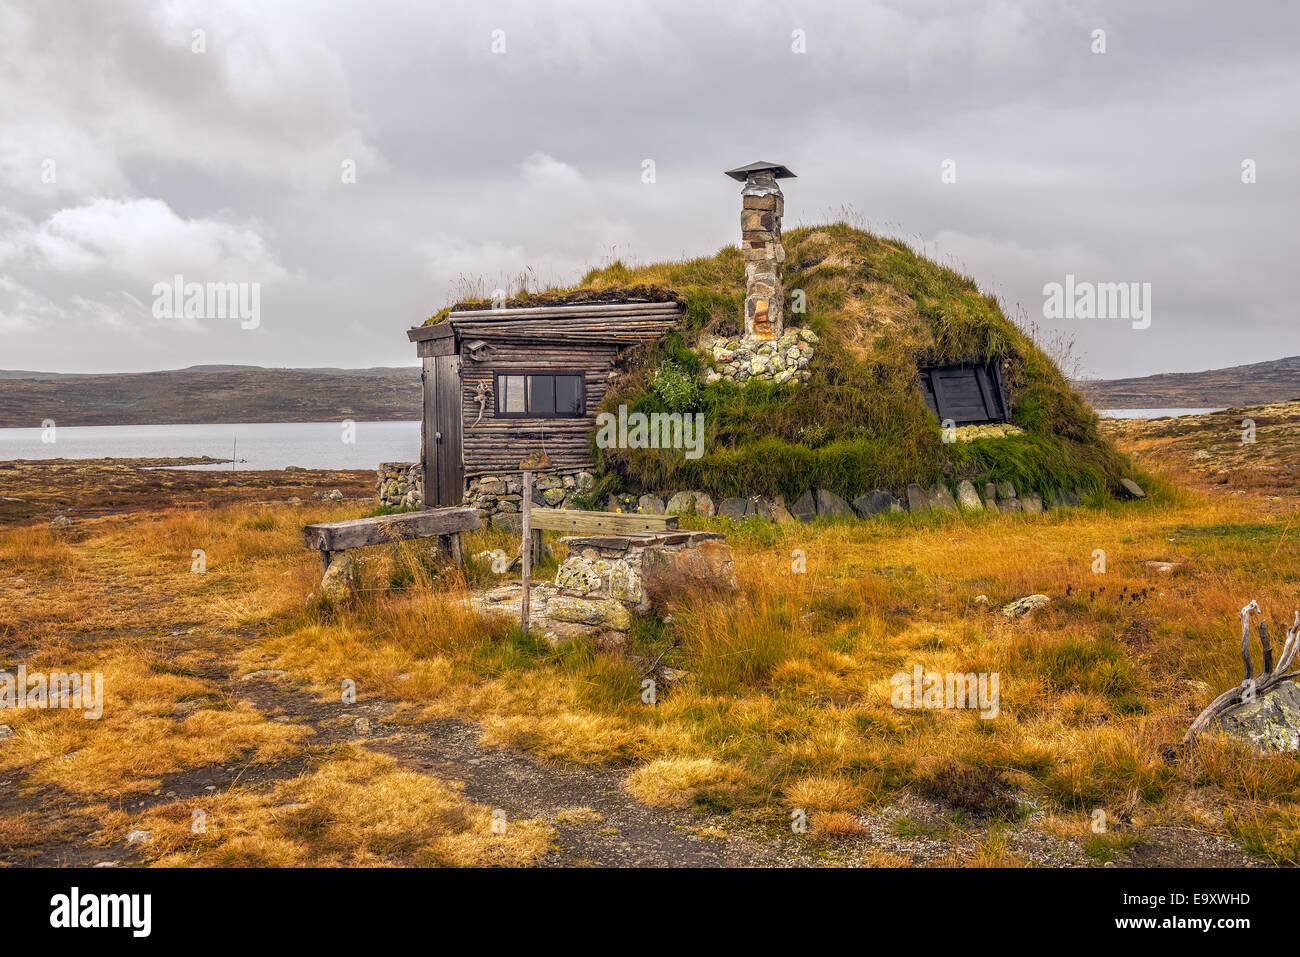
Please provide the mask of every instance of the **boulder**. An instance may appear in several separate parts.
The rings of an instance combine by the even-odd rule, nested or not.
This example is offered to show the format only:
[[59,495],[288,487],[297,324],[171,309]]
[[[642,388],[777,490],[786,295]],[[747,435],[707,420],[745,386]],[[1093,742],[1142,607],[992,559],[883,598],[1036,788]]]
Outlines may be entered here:
[[547,489],[542,492],[542,497],[547,507],[556,507],[563,503],[567,495],[566,489],[560,487],[553,487]]
[[639,511],[644,514],[665,514],[665,504],[662,499],[654,495],[647,494],[640,496],[637,503]]
[[1130,479],[1126,478],[1120,480],[1119,484],[1122,498],[1134,500],[1143,499],[1146,497],[1146,493],[1137,483]]
[[695,504],[695,513],[702,516],[711,517],[715,514],[715,506],[713,501],[709,495],[700,491],[693,492]]
[[558,591],[571,596],[584,597],[597,594],[604,589],[608,578],[610,563],[603,559],[590,559],[580,555],[576,555],[568,558],[560,565],[555,578],[555,585]]
[[992,482],[985,482],[984,497],[986,503],[990,505],[994,504],[997,500],[997,485]]
[[864,494],[855,499],[852,504],[854,508],[861,517],[867,517],[889,511],[902,511],[901,502],[887,491],[875,490],[869,494]]
[[919,484],[911,483],[906,487],[906,494],[908,505],[908,510],[915,513],[925,512],[930,508],[930,500],[923,488]]
[[58,515],[51,521],[50,526],[55,528],[72,526],[75,523],[73,519],[65,515]]
[[1011,498],[1004,500],[1000,499],[998,503],[999,509],[1004,512],[1022,512],[1022,504],[1020,500],[1016,498]]
[[931,507],[937,510],[952,511],[956,509],[956,503],[951,493],[945,484],[939,483],[929,493]]
[[1262,752],[1283,752],[1300,750],[1300,685],[1293,681],[1286,681],[1249,701],[1240,703],[1218,717],[1213,726],[1224,733],[1244,741]]
[[596,627],[604,627],[622,631],[631,627],[631,615],[627,608],[618,601],[610,598],[600,599],[581,598],[557,594],[548,600],[544,613],[546,618]]
[[343,603],[355,595],[359,584],[357,570],[353,559],[345,553],[337,553],[332,556],[329,566],[322,579],[321,584],[322,593],[326,599],[335,604]]
[[827,515],[837,517],[856,517],[856,513],[844,500],[831,491],[819,488],[816,492],[817,510],[819,515]]
[[742,521],[746,518],[751,502],[746,498],[732,497],[723,500],[718,508],[718,515],[737,521]]
[[755,517],[767,521],[774,521],[773,504],[772,500],[760,497],[751,497],[748,501],[747,517]]
[[816,504],[811,490],[804,493],[793,505],[790,510],[794,517],[803,522],[811,522],[816,516]]
[[702,589],[721,594],[730,593],[738,587],[731,548],[722,540],[703,541],[694,548],[684,548],[676,551],[650,550],[644,556],[641,571],[641,586],[646,598],[652,606],[662,606],[689,589]]
[[779,497],[773,499],[764,501],[769,501],[772,519],[778,523],[785,524],[797,521],[785,504],[783,498]]
[[690,492],[679,492],[672,495],[667,501],[665,509],[667,514],[675,514],[679,515],[690,514],[693,508],[693,494]]
[[1008,500],[1017,498],[1017,493],[1013,484],[1009,481],[997,482],[997,491],[999,500],[1008,499]]
[[1065,506],[1069,506],[1076,507],[1082,505],[1082,496],[1080,492],[1076,490],[1067,490],[1062,493],[1062,499]]
[[1008,618],[1017,618],[1028,614],[1040,607],[1048,604],[1051,600],[1048,596],[1040,594],[1033,594],[1016,600],[1008,604],[1001,609],[1001,613]]
[[963,510],[978,511],[983,511],[983,505],[973,484],[967,480],[963,480],[958,484],[957,495],[957,503]]
[[522,533],[522,516],[518,513],[498,513],[491,515],[490,526],[494,529],[505,531],[518,535]]
[[1022,511],[1027,514],[1042,514],[1044,510],[1043,503],[1041,497],[1038,493],[1029,493],[1021,498],[1020,502]]

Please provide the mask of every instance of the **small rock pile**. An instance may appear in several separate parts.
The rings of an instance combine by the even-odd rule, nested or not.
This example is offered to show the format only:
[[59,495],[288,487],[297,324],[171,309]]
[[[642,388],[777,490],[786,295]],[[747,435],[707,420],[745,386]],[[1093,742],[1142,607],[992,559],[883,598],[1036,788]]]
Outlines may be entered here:
[[809,365],[819,339],[810,328],[786,330],[778,340],[764,342],[734,338],[706,341],[702,344],[712,357],[713,366],[704,376],[704,384],[712,384],[724,380],[742,384],[753,377],[779,383],[790,381],[807,381],[811,376]]
[[[485,475],[470,479],[465,498],[465,504],[489,514],[520,513],[522,500],[522,480],[519,474],[509,475]],[[591,490],[595,477],[588,471],[569,472],[542,472],[534,475],[532,502],[535,506],[548,508],[575,507],[572,499]]]
[[418,508],[423,504],[422,477],[419,463],[398,462],[380,463],[377,472],[376,491],[380,506],[404,508]]

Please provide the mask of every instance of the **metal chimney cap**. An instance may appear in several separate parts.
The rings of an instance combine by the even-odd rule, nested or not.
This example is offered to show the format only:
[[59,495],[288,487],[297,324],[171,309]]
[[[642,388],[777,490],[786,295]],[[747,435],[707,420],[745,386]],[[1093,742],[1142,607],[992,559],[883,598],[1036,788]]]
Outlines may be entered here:
[[752,172],[773,171],[775,179],[790,178],[797,178],[794,173],[784,165],[765,162],[756,162],[731,170],[725,171],[725,175],[744,183]]

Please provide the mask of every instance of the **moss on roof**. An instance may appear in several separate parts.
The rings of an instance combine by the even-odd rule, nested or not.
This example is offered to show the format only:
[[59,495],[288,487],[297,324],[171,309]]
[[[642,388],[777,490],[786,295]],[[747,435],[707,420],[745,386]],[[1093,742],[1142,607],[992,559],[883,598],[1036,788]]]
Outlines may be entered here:
[[[1099,434],[1097,416],[1057,367],[972,279],[920,256],[906,245],[842,224],[797,228],[785,233],[786,326],[809,326],[820,336],[809,383],[775,385],[765,382],[698,384],[712,358],[699,346],[708,337],[740,335],[745,286],[744,261],[737,246],[687,261],[628,266],[620,262],[590,271],[574,289],[511,301],[512,306],[632,298],[630,291],[656,290],[683,303],[684,321],[661,341],[636,350],[629,372],[612,382],[603,409],[705,413],[706,454],[692,461],[679,450],[602,450],[592,447],[605,491],[702,489],[717,495],[799,495],[810,487],[829,488],[848,498],[879,487],[900,494],[909,482],[1012,480],[1021,490],[1054,491],[1113,487],[1133,466]],[[939,423],[926,406],[919,387],[920,367],[970,361],[1004,363],[1013,419],[1021,434],[944,444]],[[807,314],[789,315],[795,289],[803,290]]]
[[[580,287],[568,290],[550,290],[534,293],[523,292],[505,301],[503,308],[535,308],[616,302],[674,302],[680,299],[675,290],[658,286],[641,284],[629,286],[608,286],[597,288]],[[426,320],[425,325],[431,325],[444,321],[452,311],[478,311],[492,308],[492,299],[474,299],[460,302],[448,307]]]

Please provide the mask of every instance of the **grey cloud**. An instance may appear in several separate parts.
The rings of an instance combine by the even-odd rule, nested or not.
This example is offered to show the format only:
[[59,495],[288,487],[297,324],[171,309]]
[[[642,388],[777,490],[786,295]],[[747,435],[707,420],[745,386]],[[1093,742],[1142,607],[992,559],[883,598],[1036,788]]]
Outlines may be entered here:
[[[402,330],[445,304],[466,277],[493,285],[530,267],[542,281],[568,282],[613,255],[640,261],[707,253],[736,240],[737,190],[719,171],[758,158],[789,163],[800,175],[787,188],[787,224],[820,222],[849,205],[863,221],[946,257],[1048,330],[1076,334],[1089,372],[1111,376],[1206,367],[1300,353],[1283,286],[1296,258],[1297,41],[1300,12],[1285,3],[979,1],[697,4],[691,2],[315,5],[169,4],[167,16],[139,3],[0,5],[0,95],[20,106],[0,118],[0,325],[7,330],[5,366],[94,371],[221,361],[287,365],[411,363]],[[121,331],[139,320],[123,303],[148,297],[138,268],[72,272],[47,261],[4,256],[28,231],[101,200],[162,203],[182,221],[248,229],[262,245],[263,328],[143,329],[147,350]],[[1072,272],[1082,278],[1152,282],[1155,313],[1151,329],[1136,333],[1117,324],[1041,322],[1042,286]],[[52,149],[60,153],[60,183],[41,184],[36,163]],[[189,53],[190,29],[208,30],[208,53]],[[1258,161],[1259,183],[1240,183],[1242,159]],[[1090,32],[1106,29],[1108,53],[1090,54]],[[342,160],[357,161],[357,184],[339,183]],[[507,54],[490,53],[491,30],[506,31]],[[940,162],[956,160],[957,183],[940,183]],[[790,52],[793,29],[806,31],[807,54]],[[639,181],[645,158],[657,161],[657,183]]]

